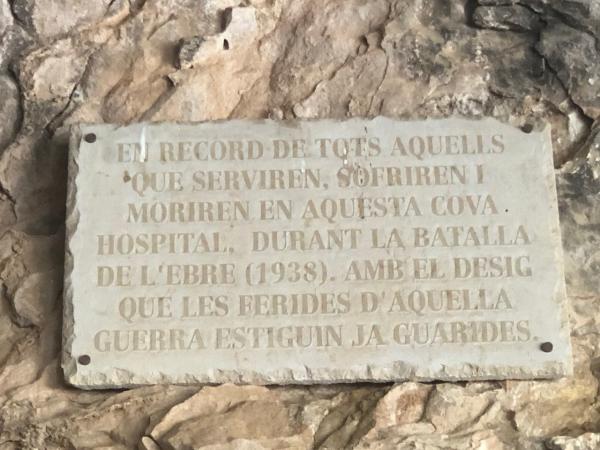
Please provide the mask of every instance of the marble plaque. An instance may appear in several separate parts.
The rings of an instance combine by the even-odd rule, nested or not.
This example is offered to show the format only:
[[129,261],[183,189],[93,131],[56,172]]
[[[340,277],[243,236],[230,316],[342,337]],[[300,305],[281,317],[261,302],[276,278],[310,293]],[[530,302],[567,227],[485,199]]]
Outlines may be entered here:
[[70,152],[65,283],[63,366],[67,382],[86,389],[158,383],[320,383],[405,380],[462,380],[552,378],[572,373],[558,214],[549,125],[521,130],[490,119],[475,121],[456,119],[401,122],[385,118],[341,121],[233,121],[193,124],[80,125],[73,130]]

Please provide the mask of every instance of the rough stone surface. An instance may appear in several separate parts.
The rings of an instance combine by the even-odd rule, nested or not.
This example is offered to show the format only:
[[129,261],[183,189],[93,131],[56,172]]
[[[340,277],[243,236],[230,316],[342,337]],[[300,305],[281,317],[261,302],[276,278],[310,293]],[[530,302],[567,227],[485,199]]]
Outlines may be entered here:
[[0,104],[0,120],[3,125],[0,129],[0,151],[6,147],[15,137],[19,129],[21,117],[20,102],[20,94],[17,86],[12,78],[7,75],[0,75],[0,95],[2,99],[2,104]]
[[[473,19],[476,6],[503,7],[515,4],[512,0],[446,1],[418,0],[358,2],[326,0],[213,0],[205,2],[179,0],[94,2],[73,0],[58,15],[44,9],[17,8],[32,2],[0,0],[0,70],[17,84],[23,120],[2,116],[0,136],[10,136],[0,158],[0,449],[172,449],[168,440],[195,448],[259,448],[263,447],[396,449],[596,449],[600,423],[597,385],[600,374],[600,251],[600,143],[598,139],[598,50],[600,6],[596,0],[519,0],[544,24],[541,33],[491,29]],[[395,117],[492,116],[519,126],[539,117],[552,123],[576,371],[571,378],[549,382],[515,381],[487,384],[418,384],[405,390],[431,391],[408,398],[397,391],[402,385],[257,388],[155,386],[120,392],[82,392],[65,386],[59,364],[66,149],[69,124],[81,122],[130,122],[142,120],[207,120],[212,119],[376,116],[382,114]],[[211,56],[213,61],[180,68],[180,48],[197,36],[209,41],[227,30],[226,8],[254,8],[256,23],[236,44]],[[219,409],[217,425],[209,412],[211,403],[230,398],[235,406]],[[195,414],[178,407],[194,397]],[[110,6],[104,15],[90,2]],[[203,435],[194,434],[194,423],[208,431]],[[158,441],[152,433],[163,422]],[[180,434],[180,423],[192,432]],[[285,424],[276,429],[269,422]]]
[[600,435],[596,433],[586,433],[576,438],[563,436],[552,438],[549,442],[549,448],[553,450],[593,450],[600,447]]
[[559,22],[552,22],[541,33],[541,38],[537,48],[570,94],[576,104],[590,117],[598,117],[600,113],[600,56],[598,52],[596,37]]
[[537,31],[543,27],[540,17],[536,13],[521,5],[511,5],[509,6],[497,6],[493,7],[481,6],[475,9],[473,16],[473,20],[475,24],[483,28],[487,28],[499,30],[528,31]]

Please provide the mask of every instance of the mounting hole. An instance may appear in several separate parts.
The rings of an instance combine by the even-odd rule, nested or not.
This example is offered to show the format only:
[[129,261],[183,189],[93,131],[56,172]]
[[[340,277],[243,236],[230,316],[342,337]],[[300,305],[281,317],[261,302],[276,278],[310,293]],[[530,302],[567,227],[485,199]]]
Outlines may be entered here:
[[542,351],[547,353],[552,352],[553,348],[553,344],[550,342],[545,342],[540,345],[540,348]]
[[91,361],[91,359],[89,355],[82,355],[78,357],[78,360],[77,360],[80,365],[89,365]]
[[229,50],[230,46],[229,47],[229,43],[227,39],[224,39],[223,42],[223,49],[225,50]]
[[96,140],[96,135],[93,133],[89,133],[84,136],[84,140],[88,143],[94,143]]
[[532,124],[524,124],[521,128],[521,130],[525,133],[530,133],[533,131],[534,127]]

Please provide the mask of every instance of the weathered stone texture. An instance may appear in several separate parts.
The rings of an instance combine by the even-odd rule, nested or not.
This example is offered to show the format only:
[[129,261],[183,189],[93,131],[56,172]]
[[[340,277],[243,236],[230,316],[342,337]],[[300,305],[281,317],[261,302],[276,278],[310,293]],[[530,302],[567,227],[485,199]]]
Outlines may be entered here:
[[[598,386],[600,351],[600,250],[600,144],[596,136],[600,116],[599,73],[600,5],[596,0],[520,0],[484,0],[460,2],[429,0],[376,1],[306,0],[215,0],[203,2],[188,0],[64,1],[0,0],[0,307],[0,449],[125,449],[226,448],[513,449],[597,449],[600,429]],[[335,117],[388,115],[403,118],[452,116],[492,116],[519,126],[540,118],[552,123],[568,287],[572,311],[575,376],[563,380],[464,384],[427,384],[288,388],[155,386],[120,392],[81,392],[65,386],[59,366],[66,148],[66,125],[79,122],[188,121],[233,118]]]

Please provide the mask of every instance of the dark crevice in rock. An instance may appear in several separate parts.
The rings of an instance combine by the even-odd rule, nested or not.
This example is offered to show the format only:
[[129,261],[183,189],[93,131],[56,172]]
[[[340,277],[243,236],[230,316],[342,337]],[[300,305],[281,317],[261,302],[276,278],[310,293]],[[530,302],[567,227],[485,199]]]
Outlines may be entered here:
[[351,448],[355,447],[366,434],[372,429],[375,424],[375,421],[373,416],[379,402],[387,393],[392,388],[390,387],[375,393],[361,405],[361,417],[356,429],[352,434],[347,444],[347,446]]
[[176,18],[174,14],[170,14],[165,20],[154,27],[148,34],[146,39],[150,39],[162,28],[170,22],[174,20]]
[[563,169],[568,164],[577,161],[585,159],[592,150],[593,146],[596,145],[596,141],[598,141],[598,145],[600,145],[600,122],[596,122],[590,125],[590,131],[588,135],[567,160],[565,160],[559,169]]
[[[545,69],[550,72],[553,77],[555,78],[566,94],[573,108],[575,108],[586,123],[587,128],[590,129],[594,121],[593,118],[589,117],[585,112],[583,108],[574,100],[568,88],[563,80],[562,80],[557,71],[550,63],[546,57],[535,46],[531,48],[543,59]],[[569,161],[572,158],[567,158],[563,164]]]
[[542,11],[533,7],[529,4],[521,2],[515,2],[517,3],[513,3],[513,5],[522,7],[523,8],[528,10],[532,13],[537,15],[541,17],[542,15]]
[[106,7],[105,10],[105,15],[109,13],[112,7],[117,0],[110,0],[110,1]]
[[577,30],[587,34],[593,38],[596,44],[597,51],[600,51],[600,38],[591,30],[586,27],[574,17],[560,11],[548,4],[539,5],[538,8],[529,3],[521,1],[511,2],[513,1],[495,1],[491,2],[479,0],[468,0],[467,3],[476,4],[475,8],[469,9],[465,8],[465,12],[469,14],[467,20],[479,28],[489,28],[494,29],[493,27],[483,26],[480,23],[475,25],[474,16],[475,12],[479,8],[499,9],[506,8],[514,8],[519,7],[529,11],[533,15],[537,15],[541,23],[540,29],[547,25],[550,20],[557,20]]
[[138,120],[142,122],[151,120],[154,114],[169,100],[176,90],[176,86],[171,79],[167,76],[165,76],[164,79],[167,83],[167,87],[163,93],[158,97],[148,109],[141,114]]
[[[341,440],[345,441],[341,448],[352,448],[374,425],[373,412],[378,402],[392,387],[387,385],[384,389],[371,390],[361,393],[350,392],[350,397],[330,411],[322,420],[315,434],[313,449],[326,449],[331,448],[327,443],[335,436],[336,445],[342,444]],[[345,430],[348,426],[349,430]]]
[[431,388],[427,393],[426,397],[423,402],[423,408],[420,415],[418,422],[425,420],[426,420],[426,415],[429,403],[433,396],[433,394],[435,390],[435,386],[438,384],[442,384],[444,382],[438,381],[433,381],[435,382],[422,383],[422,384],[431,386]]
[[[574,30],[583,32],[592,36],[593,34],[582,28],[580,24],[574,27],[571,25],[572,21],[565,15],[548,5],[544,5],[537,8],[526,2],[479,1],[479,4],[484,5],[477,8],[487,8],[494,9],[514,7],[521,7],[527,10],[531,14],[535,14],[540,20],[540,26],[531,30],[534,39],[530,47],[532,51],[538,55],[542,60],[543,66],[543,70],[556,80],[567,97],[572,108],[576,110],[579,116],[584,121],[584,125],[588,130],[593,122],[593,118],[586,114],[584,108],[578,103],[570,89],[559,70],[555,67],[547,56],[540,48],[540,44],[542,41],[542,32],[548,33],[547,28],[554,20],[573,28]],[[575,145],[572,154],[567,156],[562,165],[572,159],[579,150],[580,146]],[[476,21],[480,28],[499,30],[492,26],[483,26],[482,21]],[[504,96],[505,94],[501,92],[490,90],[496,94]],[[505,30],[503,32],[515,32],[519,30]],[[598,40],[594,37],[594,41],[597,45]],[[562,109],[560,110],[566,115]]]
[[22,8],[19,0],[8,0],[9,5],[12,16],[15,23],[23,29],[29,33],[33,32],[34,28],[33,24],[31,20],[31,16],[24,10]]
[[220,23],[219,25],[220,31],[221,33],[225,31],[229,25],[232,19],[232,15],[233,9],[232,7],[228,7],[221,12],[219,19]]
[[16,200],[15,199],[8,190],[3,185],[1,181],[0,182],[0,195],[1,195],[8,199],[13,206],[13,209],[16,202]]
[[226,119],[230,120],[236,118],[238,108],[239,108],[247,98],[247,94],[253,92],[255,88],[262,80],[258,77],[247,90],[241,93],[238,100],[235,105],[230,111]]
[[479,28],[474,21],[474,13],[478,6],[478,0],[466,0],[464,5],[465,23],[468,26],[472,28]]
[[[595,42],[596,50],[600,52],[600,37],[595,34],[590,30],[583,26],[578,21],[563,13],[553,8],[550,11],[550,15],[554,18],[573,28],[590,36]],[[598,32],[600,35],[600,28]]]
[[[371,30],[379,33],[378,48],[384,52],[386,59],[385,65],[382,77],[371,97],[367,111],[367,114],[374,115],[373,108],[375,99],[387,77],[388,71],[390,64],[390,56],[382,46],[386,28],[394,19],[392,4],[388,3],[388,9],[385,21]],[[377,109],[377,113],[380,113],[383,102],[382,100]]]
[[521,5],[489,7],[483,6],[479,7],[474,11],[472,16],[474,24],[479,27],[485,29],[489,29],[506,32],[508,31],[524,33],[535,33],[546,26],[543,18],[533,11]]
[[15,86],[18,91],[19,98],[19,102],[17,111],[15,119],[15,132],[10,142],[5,145],[4,148],[0,148],[0,156],[3,154],[4,150],[14,143],[23,129],[24,123],[24,108],[25,100],[23,90],[19,82],[18,76],[14,68],[10,64],[7,67],[7,73],[9,77],[13,80]]
[[[386,52],[386,61],[385,66],[382,77],[370,100],[368,110],[367,108],[367,113],[370,115],[374,114],[373,110],[373,106],[375,99],[383,84],[387,76],[388,71],[389,67],[389,56]],[[379,107],[377,112],[379,113],[381,109],[382,103],[380,103]]]
[[14,297],[14,293],[10,294],[6,285],[3,282],[1,286],[1,291],[0,297],[6,299],[8,307],[8,313],[9,318],[14,325],[19,328],[24,329],[30,329],[37,328],[28,319],[24,317],[19,314],[15,305]]
[[580,144],[575,146],[572,152],[563,160],[558,168],[559,170],[563,168],[570,163],[585,157],[590,151],[591,147],[591,143],[595,140],[596,136],[600,133],[600,129],[594,129],[596,130],[591,130],[586,138],[584,138]]
[[[306,101],[315,94],[320,85],[325,82],[332,81],[339,72],[341,70],[347,65],[353,61],[357,57],[350,54],[346,56],[345,60],[334,69],[332,71],[327,78],[319,79],[313,86],[309,93],[302,99],[296,105],[300,105]],[[292,109],[292,114],[293,112],[295,118],[299,117],[294,106]]]
[[135,15],[141,11],[144,7],[147,2],[147,0],[129,0],[130,8],[132,12],[132,15]]
[[50,119],[44,129],[51,138],[54,134],[71,112],[73,105],[81,100],[79,97],[80,94],[79,89],[82,82],[88,76],[92,59],[95,53],[94,52],[88,56],[86,60],[84,69],[79,78],[74,84],[67,101],[64,107]]

